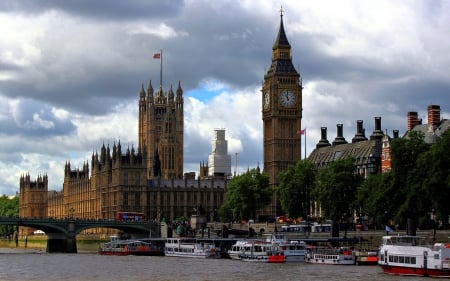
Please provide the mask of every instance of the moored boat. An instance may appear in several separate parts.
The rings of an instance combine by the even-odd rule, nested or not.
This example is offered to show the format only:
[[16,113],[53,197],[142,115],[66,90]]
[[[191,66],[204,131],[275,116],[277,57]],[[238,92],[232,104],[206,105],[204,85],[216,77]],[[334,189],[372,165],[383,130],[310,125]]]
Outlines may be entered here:
[[238,240],[232,247],[228,252],[231,259],[239,260],[244,261],[261,262],[274,263],[282,263],[286,262],[286,258],[278,245],[274,243],[261,240]]
[[275,243],[283,254],[285,256],[286,262],[304,262],[307,252],[306,247],[306,243],[302,241],[288,239],[284,234],[273,233],[267,235],[266,242]]
[[381,267],[384,273],[396,275],[415,276],[443,277],[450,278],[450,244],[436,243],[433,245],[428,245],[424,237],[401,235],[403,236],[384,236],[381,248],[380,246],[378,263]]
[[351,265],[355,264],[355,257],[352,250],[346,247],[336,247],[332,248],[318,247],[308,246],[307,249],[306,262],[309,263],[321,264],[344,265]]
[[213,243],[201,242],[194,238],[167,238],[165,244],[165,249],[164,251],[166,256],[184,257],[199,258],[220,258],[220,249],[216,247]]
[[104,255],[109,255],[124,256],[128,255],[151,256],[163,256],[164,252],[163,248],[153,244],[139,240],[122,240],[117,236],[110,236],[110,241],[105,243],[100,246],[99,250],[99,254]]

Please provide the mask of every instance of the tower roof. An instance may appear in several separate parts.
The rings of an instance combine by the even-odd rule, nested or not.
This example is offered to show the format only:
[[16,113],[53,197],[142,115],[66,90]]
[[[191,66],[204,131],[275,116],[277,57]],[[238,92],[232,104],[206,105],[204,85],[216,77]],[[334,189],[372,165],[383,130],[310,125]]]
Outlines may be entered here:
[[287,38],[284,27],[283,20],[283,13],[281,9],[280,16],[280,25],[277,37],[272,48],[272,63],[269,70],[267,72],[265,77],[276,75],[280,75],[299,76],[299,74],[295,68],[292,62],[291,51],[291,47]]
[[281,47],[284,48],[289,48],[291,47],[285,33],[283,21],[283,12],[281,8],[280,15],[280,25],[279,29],[278,34],[275,41],[272,49],[274,50]]

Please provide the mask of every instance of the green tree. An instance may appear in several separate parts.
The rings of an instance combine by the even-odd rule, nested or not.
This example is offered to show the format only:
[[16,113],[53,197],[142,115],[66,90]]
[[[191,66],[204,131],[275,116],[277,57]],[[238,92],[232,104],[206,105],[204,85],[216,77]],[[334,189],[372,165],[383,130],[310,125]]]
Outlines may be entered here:
[[[0,216],[18,216],[19,214],[19,201],[18,197],[9,198],[5,195],[4,195],[0,197]],[[9,235],[13,233],[15,229],[15,226],[0,226],[0,236],[2,236]]]
[[375,223],[384,228],[384,225],[392,218],[392,214],[397,212],[399,204],[391,199],[395,197],[396,191],[393,184],[392,172],[386,172],[388,173],[371,175],[366,179],[365,179],[357,190],[357,205],[358,217],[367,216]]
[[450,204],[448,204],[448,198],[450,198],[450,155],[448,152],[450,145],[450,130],[447,130],[441,137],[436,144],[432,145],[429,150],[421,154],[417,160],[417,167],[413,173],[418,186],[420,186],[421,197],[426,197],[428,205],[422,207],[429,212],[435,208],[437,219],[441,220],[444,224],[448,224],[448,220],[450,213]]
[[283,211],[287,213],[292,218],[302,217],[305,220],[310,211],[311,195],[315,182],[315,168],[313,163],[307,160],[299,160],[296,164],[289,167],[286,171],[279,174],[279,186],[277,190],[278,195]]
[[259,168],[250,170],[243,174],[232,178],[227,186],[227,192],[225,198],[224,203],[219,210],[219,215],[222,221],[239,220],[247,220],[251,218],[256,219],[257,210],[264,207],[270,203],[272,191],[269,185],[269,178],[267,174],[260,172]]
[[337,222],[344,218],[347,219],[353,212],[355,205],[357,187],[361,184],[362,178],[360,175],[355,173],[355,158],[347,158],[334,161],[326,169],[320,170],[317,176],[316,183],[314,190],[314,196],[321,205],[322,210],[325,217]]
[[410,219],[412,223],[417,224],[417,217],[423,216],[428,210],[430,203],[423,190],[422,180],[424,175],[422,170],[417,168],[417,160],[421,154],[429,150],[430,145],[424,142],[424,133],[413,131],[408,136],[408,138],[394,139],[391,144],[391,152],[392,160],[391,164],[393,177],[393,182],[396,192],[391,199],[394,202],[399,204],[396,214],[396,220],[402,224],[406,223],[407,219]]

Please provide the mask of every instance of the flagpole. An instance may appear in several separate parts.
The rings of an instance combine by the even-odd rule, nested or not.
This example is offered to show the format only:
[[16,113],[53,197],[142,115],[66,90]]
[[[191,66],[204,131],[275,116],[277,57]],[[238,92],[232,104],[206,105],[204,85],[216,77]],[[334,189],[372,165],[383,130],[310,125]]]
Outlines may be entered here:
[[163,57],[162,48],[160,51],[160,86],[162,86],[162,63]]

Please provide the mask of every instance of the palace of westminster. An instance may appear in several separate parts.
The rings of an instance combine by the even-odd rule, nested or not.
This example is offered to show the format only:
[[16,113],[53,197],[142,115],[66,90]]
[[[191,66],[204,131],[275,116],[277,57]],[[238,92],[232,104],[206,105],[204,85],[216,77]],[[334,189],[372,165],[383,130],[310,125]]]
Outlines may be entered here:
[[[138,148],[122,148],[120,141],[111,147],[103,145],[98,153],[93,153],[90,165],[86,162],[81,169],[73,169],[68,161],[65,166],[62,191],[48,191],[48,175],[38,176],[36,180],[31,180],[29,174],[20,176],[19,215],[23,217],[47,217],[62,218],[69,217],[91,219],[113,219],[118,212],[141,212],[149,219],[173,219],[190,216],[196,207],[202,206],[209,221],[213,221],[226,195],[227,183],[231,177],[231,158],[228,153],[225,129],[216,129],[212,149],[207,164],[201,164],[198,178],[194,172],[183,174],[184,105],[183,92],[180,81],[175,92],[171,88],[165,93],[161,84],[155,92],[150,81],[146,92],[143,85],[139,95]],[[272,50],[271,64],[262,84],[261,101],[263,128],[263,146],[264,172],[268,174],[271,187],[278,186],[278,174],[301,159],[301,140],[298,133],[301,128],[302,110],[302,79],[292,63],[291,48],[286,36],[281,12],[280,26]],[[337,135],[332,144],[327,140],[326,127],[322,127],[321,138],[308,159],[321,169],[336,159],[351,156],[356,159],[355,170],[360,174],[379,173],[390,169],[389,145],[391,138],[381,130],[381,117],[375,117],[375,129],[370,138],[366,138],[361,119],[357,121],[357,131],[350,144],[343,137],[342,124],[337,124]],[[423,131],[430,142],[434,141],[450,126],[450,120],[440,119],[440,106],[431,104],[428,109],[428,124],[423,124],[415,112],[408,112],[408,131],[417,130]],[[273,216],[280,213],[275,194],[271,204],[264,210]],[[310,215],[320,217],[320,208],[314,205]],[[398,131],[394,131],[393,138],[398,137]]]

